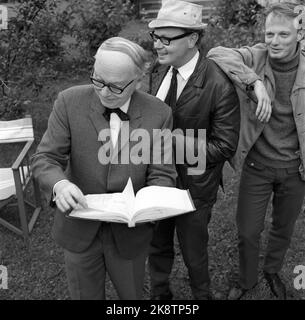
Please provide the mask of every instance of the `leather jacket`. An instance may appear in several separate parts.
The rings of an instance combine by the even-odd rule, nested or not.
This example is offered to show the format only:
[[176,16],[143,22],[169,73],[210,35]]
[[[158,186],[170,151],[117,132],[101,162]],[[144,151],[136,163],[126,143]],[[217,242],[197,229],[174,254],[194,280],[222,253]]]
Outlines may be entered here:
[[[196,206],[208,206],[213,205],[216,200],[218,188],[221,181],[223,164],[234,155],[237,148],[239,136],[240,122],[239,100],[233,84],[220,68],[211,60],[205,58],[201,53],[194,71],[182,92],[177,101],[176,106],[173,110],[173,116],[174,122],[173,129],[181,129],[185,132],[186,129],[195,129],[195,136],[197,129],[206,129],[206,168],[205,172],[199,175],[188,175],[187,169],[190,165],[187,163],[176,165],[178,176],[178,187],[189,190]],[[160,85],[169,68],[168,66],[156,65],[151,74],[150,81],[150,93],[155,96]]]

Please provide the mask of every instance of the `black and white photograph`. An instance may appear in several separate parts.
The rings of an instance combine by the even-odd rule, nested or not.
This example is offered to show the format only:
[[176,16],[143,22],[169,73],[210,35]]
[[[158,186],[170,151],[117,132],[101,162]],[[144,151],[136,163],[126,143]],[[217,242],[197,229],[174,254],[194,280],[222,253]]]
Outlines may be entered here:
[[52,301],[87,300],[108,301],[100,312],[103,317],[188,316],[204,315],[205,303],[197,300],[235,301],[305,300],[305,0],[7,0],[0,0],[0,303],[12,300]]

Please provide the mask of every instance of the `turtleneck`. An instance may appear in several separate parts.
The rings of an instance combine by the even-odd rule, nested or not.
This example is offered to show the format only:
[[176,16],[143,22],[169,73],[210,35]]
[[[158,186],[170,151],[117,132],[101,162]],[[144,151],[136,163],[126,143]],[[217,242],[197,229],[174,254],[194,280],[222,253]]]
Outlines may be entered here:
[[269,57],[269,62],[272,69],[272,70],[280,72],[287,72],[292,71],[297,69],[299,63],[300,51],[300,46],[298,46],[295,54],[290,61],[286,62],[277,61],[279,60],[277,59],[273,59]]
[[295,54],[290,61],[284,63],[277,60],[269,58],[270,66],[271,66],[275,81],[275,99],[273,103],[272,115],[270,121],[266,124],[262,133],[250,151],[248,157],[270,167],[277,168],[285,168],[297,166],[299,165],[300,160],[296,152],[299,148],[299,144],[295,122],[290,98],[298,68],[300,52],[300,48],[299,47]]

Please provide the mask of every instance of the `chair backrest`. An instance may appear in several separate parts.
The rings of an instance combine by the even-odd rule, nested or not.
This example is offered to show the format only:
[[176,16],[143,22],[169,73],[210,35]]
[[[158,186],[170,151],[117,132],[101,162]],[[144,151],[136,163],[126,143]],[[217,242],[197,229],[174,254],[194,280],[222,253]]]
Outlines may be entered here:
[[4,121],[0,121],[0,144],[3,143],[8,143],[21,142],[30,141],[34,140],[34,135],[32,122],[32,118],[31,117],[21,118],[23,119]]

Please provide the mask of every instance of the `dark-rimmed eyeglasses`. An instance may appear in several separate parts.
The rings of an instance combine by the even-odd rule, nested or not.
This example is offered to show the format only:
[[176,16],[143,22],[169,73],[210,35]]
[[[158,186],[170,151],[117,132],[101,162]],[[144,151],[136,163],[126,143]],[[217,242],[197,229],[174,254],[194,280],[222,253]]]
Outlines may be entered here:
[[160,40],[161,43],[167,46],[171,44],[170,43],[171,41],[183,38],[193,33],[194,33],[194,31],[190,31],[174,37],[159,36],[154,33],[154,31],[149,32],[149,33],[151,37],[154,42],[157,42],[157,40]]
[[135,79],[132,80],[126,85],[122,88],[119,87],[113,84],[107,83],[102,80],[94,78],[93,75],[94,75],[94,71],[92,71],[90,78],[90,79],[94,86],[95,86],[100,89],[106,87],[113,93],[118,94],[122,94],[123,92]]

